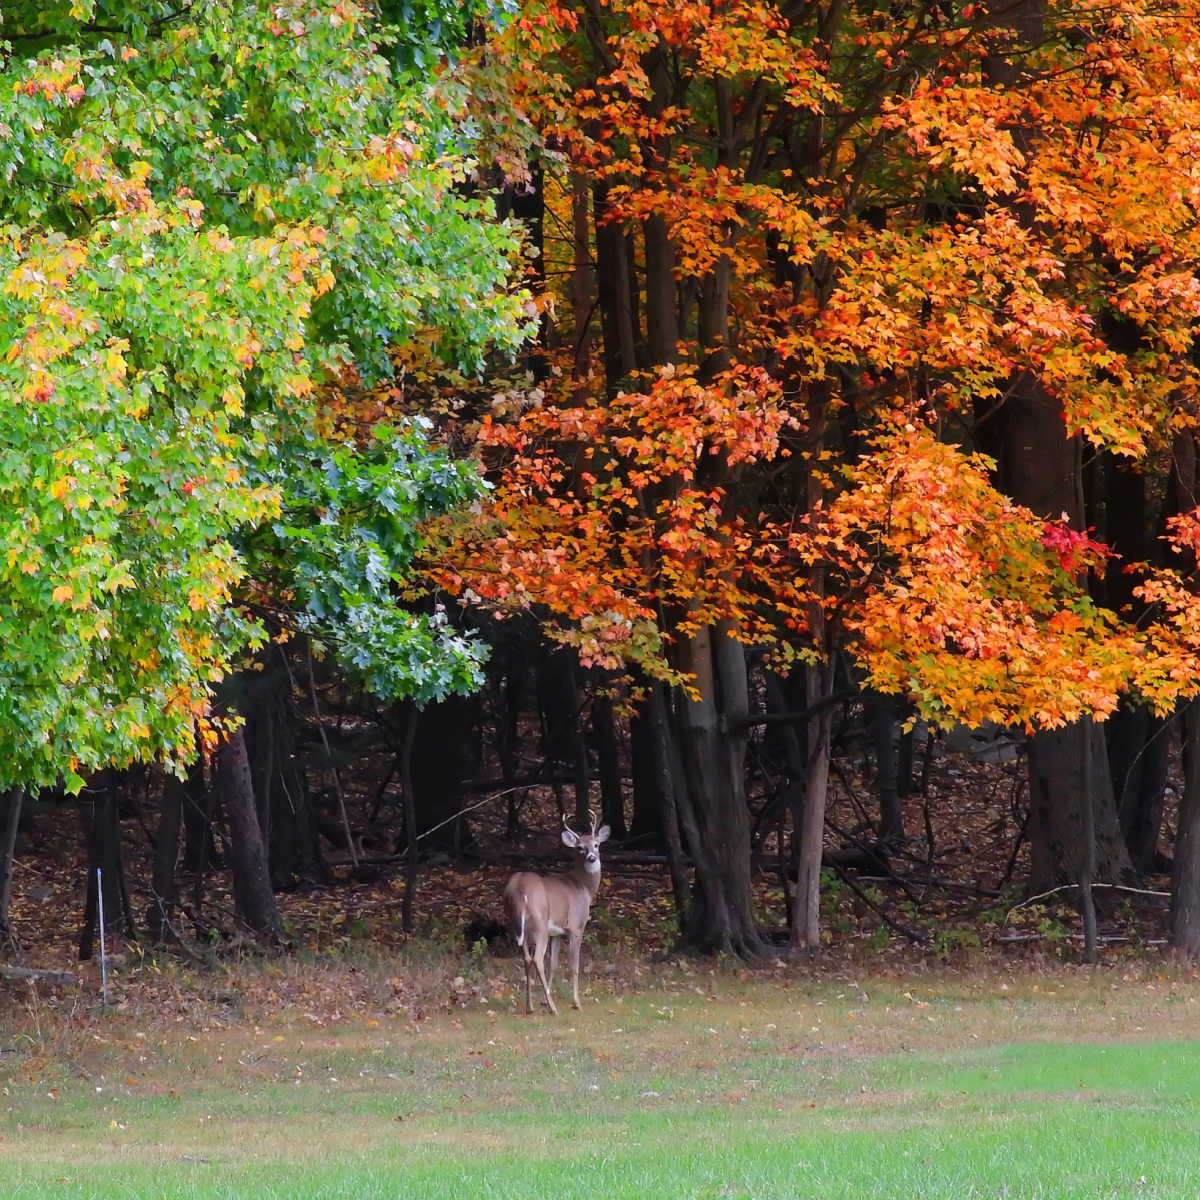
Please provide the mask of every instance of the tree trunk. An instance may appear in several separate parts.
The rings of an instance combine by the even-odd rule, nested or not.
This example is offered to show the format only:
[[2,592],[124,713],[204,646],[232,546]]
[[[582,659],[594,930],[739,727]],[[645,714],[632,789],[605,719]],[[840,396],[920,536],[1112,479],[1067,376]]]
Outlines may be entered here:
[[199,774],[199,763],[191,767],[187,783],[169,771],[165,776],[162,791],[159,822],[154,842],[154,861],[150,900],[147,912],[148,939],[152,945],[162,945],[171,938],[177,895],[176,869],[185,796],[195,776]]
[[[310,788],[300,738],[304,723],[297,698],[300,690],[287,648],[279,646],[277,658],[269,655],[261,672],[243,674],[246,743],[261,824],[275,891],[296,886],[302,879],[326,883],[333,879],[321,849],[321,813],[318,807],[318,794]],[[319,664],[313,661],[310,642],[304,644],[306,659],[304,670],[311,709],[322,744],[325,764],[339,803],[340,841],[351,837],[341,792],[340,766],[331,747],[318,696]]]
[[807,763],[802,826],[799,832],[798,876],[793,899],[793,912],[791,926],[793,951],[813,953],[820,949],[819,905],[821,872],[834,708],[828,701],[833,692],[835,662],[831,657],[818,667],[809,667],[808,707],[820,706],[809,724],[807,743]]
[[656,746],[655,716],[653,709],[654,685],[646,684],[646,696],[636,704],[630,722],[630,747],[633,807],[630,835],[638,843],[659,845],[664,835],[663,816],[667,802],[662,790],[664,777]]
[[1079,880],[1085,849],[1083,799],[1084,774],[1083,745],[1090,747],[1091,798],[1095,841],[1095,881],[1127,879],[1132,869],[1117,819],[1102,730],[1094,721],[1081,734],[1079,722],[1064,728],[1041,732],[1030,738],[1027,742],[1031,790],[1029,832],[1031,855],[1029,890],[1036,892]]
[[23,789],[15,788],[6,793],[1,811],[4,820],[0,824],[0,958],[9,958],[20,950],[12,928],[10,914],[11,887],[17,835],[24,795]]
[[612,837],[619,840],[624,839],[627,832],[625,820],[617,725],[612,702],[606,695],[598,693],[592,698],[592,729],[597,758],[601,803],[602,821],[610,827]]
[[[647,682],[645,698],[639,707],[637,723],[643,730],[641,736],[645,744],[645,764],[647,773],[653,777],[652,793],[661,805],[658,821],[668,863],[676,914],[681,931],[687,928],[692,895],[683,848],[684,835],[677,797],[682,785],[682,772],[672,734],[669,702],[665,686],[659,682]],[[696,838],[696,830],[691,826],[691,837]]]
[[451,696],[444,700],[429,704],[414,714],[411,703],[397,707],[403,729],[407,730],[409,719],[416,720],[416,734],[411,746],[412,803],[415,819],[414,837],[420,837],[422,851],[440,850],[456,854],[475,845],[474,835],[466,818],[462,815],[464,778],[472,776],[479,756],[475,703],[467,697]]
[[[1036,891],[1079,880],[1082,824],[1082,746],[1089,746],[1094,790],[1091,798],[1096,840],[1096,880],[1113,880],[1130,874],[1131,867],[1118,820],[1101,728],[1093,724],[1085,736],[1075,726],[1038,732],[1028,738],[1032,809],[1029,830],[1031,853],[1030,889]],[[1023,373],[1011,382],[1003,413],[1001,475],[1004,488],[1013,498],[1037,513],[1053,520],[1065,512],[1077,528],[1081,518],[1077,439],[1068,439],[1061,406],[1031,374]]]
[[508,840],[514,840],[519,834],[519,803],[518,792],[525,792],[517,786],[517,757],[520,745],[520,683],[521,675],[520,656],[510,644],[505,653],[506,664],[499,693],[496,699],[496,751],[505,785],[506,801],[506,816],[505,835]]
[[723,625],[704,629],[677,644],[677,666],[694,680],[695,696],[680,691],[676,693],[675,721],[683,787],[676,801],[687,810],[681,821],[685,830],[694,824],[691,849],[696,866],[693,896],[684,933],[684,943],[703,952],[728,953],[752,960],[766,952],[754,921],[750,869],[750,825],[745,792],[746,721],[748,716],[748,688],[744,648]]
[[898,734],[898,698],[869,689],[864,695],[864,704],[869,722],[871,739],[876,758],[876,789],[880,804],[879,841],[890,844],[902,841],[904,836],[900,798],[900,740]]
[[[807,775],[807,743],[809,728],[806,722],[787,720],[768,724],[763,743],[772,759],[784,765],[784,782],[777,792],[769,812],[761,814],[759,820],[765,825],[774,821],[777,829],[777,862],[781,885],[785,897],[784,906],[789,932],[795,915],[794,884],[798,873],[800,833],[803,826],[804,792]],[[798,698],[793,699],[799,669],[786,676],[766,669],[763,682],[766,716],[785,717],[806,706],[802,687]],[[793,833],[789,843],[785,837],[786,820],[791,817]]]
[[99,920],[98,868],[102,888],[105,933],[136,938],[136,928],[127,901],[128,894],[124,883],[121,849],[120,808],[121,774],[114,770],[105,770],[97,773],[90,781],[86,791],[91,800],[91,811],[87,815],[88,843],[87,890],[79,947],[79,959],[84,962],[92,957]]
[[195,794],[185,796],[183,809],[184,845],[183,864],[185,871],[196,874],[198,894],[205,873],[210,867],[217,868],[225,865],[216,845],[213,828],[216,795],[215,783]]
[[281,917],[271,885],[266,848],[258,818],[251,772],[243,729],[239,727],[228,736],[217,751],[217,778],[230,828],[233,891],[237,912],[254,934],[272,944],[281,944],[285,941]]
[[1170,915],[1170,942],[1174,951],[1184,957],[1193,958],[1200,956],[1200,701],[1190,701],[1182,715],[1184,788],[1180,804],[1172,883],[1172,895]]
[[608,395],[613,398],[624,385],[637,366],[636,345],[637,341],[634,274],[631,240],[619,224],[609,218],[608,185],[598,182],[593,189],[593,205],[597,262],[596,281],[601,323],[605,377]]
[[698,374],[701,381],[712,382],[721,373],[728,370],[730,365],[729,336],[728,330],[732,280],[732,264],[728,256],[722,256],[702,282],[698,312],[698,331],[703,355]]
[[1141,873],[1151,873],[1163,869],[1158,843],[1162,822],[1169,762],[1171,718],[1159,718],[1143,706],[1135,707],[1124,701],[1105,724],[1108,760],[1122,833],[1134,868]]
[[583,696],[579,684],[579,667],[577,661],[572,659],[569,672],[573,716],[569,728],[570,763],[575,799],[574,827],[580,831],[588,829],[591,820],[590,769],[587,740],[583,722]]
[[414,911],[419,862],[418,823],[413,764],[417,730],[422,710],[416,704],[411,705],[400,751],[405,824],[406,858],[405,890],[402,911],[402,924],[405,933],[412,933],[414,926]]
[[571,174],[572,215],[572,248],[571,291],[574,342],[572,358],[572,378],[581,384],[578,393],[581,398],[585,393],[584,383],[590,374],[591,360],[591,321],[596,298],[596,287],[590,246],[589,209],[589,189],[587,176],[583,172],[575,171]]
[[[527,261],[524,283],[534,295],[541,295],[545,290],[545,194],[543,165],[535,162],[531,168],[529,183],[519,187],[511,186],[504,188],[497,198],[497,214],[502,220],[511,217],[521,221],[526,231],[526,240],[531,252]],[[547,312],[541,317],[539,337],[528,346],[527,361],[531,373],[536,381],[540,382],[546,379],[550,370],[550,362],[547,350],[554,333],[552,321]]]
[[1095,762],[1092,718],[1086,716],[1076,725],[1081,741],[1081,822],[1079,884],[1080,906],[1084,931],[1084,963],[1091,964],[1098,962],[1098,936],[1093,887],[1096,872],[1097,848],[1094,824],[1094,794]]
[[587,743],[583,721],[583,701],[579,681],[579,665],[577,655],[569,648],[554,649],[543,661],[538,676],[538,698],[544,733],[543,751],[553,771],[557,791],[561,793],[561,780],[564,774],[570,779],[574,796],[574,811],[571,820],[576,828],[587,826],[590,803],[590,772]]
[[[1150,489],[1144,467],[1111,453],[1096,456],[1088,476],[1097,480],[1093,520],[1101,525],[1101,539],[1113,549],[1100,589],[1101,601],[1114,612],[1127,612],[1133,620],[1144,614],[1145,606],[1134,593],[1138,579],[1124,568],[1128,563],[1162,561],[1161,541],[1166,513],[1191,510],[1194,502],[1181,509],[1175,507],[1192,489],[1195,469],[1188,464],[1190,446],[1177,440],[1164,506],[1155,499],[1157,489]],[[1134,868],[1145,874],[1161,868],[1157,847],[1167,779],[1170,720],[1156,717],[1148,708],[1125,699],[1105,723],[1108,760],[1120,826]],[[1106,322],[1106,335],[1124,353],[1134,353],[1138,347],[1139,334],[1133,322]]]
[[[1081,864],[1083,758],[1086,746],[1090,773],[1095,786],[1091,799],[1091,816],[1095,824],[1096,879],[1112,879],[1126,874],[1131,868],[1121,835],[1100,730],[1093,726],[1081,734],[1077,726],[1033,734],[1028,741],[1031,784],[1031,889],[1035,891],[1079,880]],[[1019,371],[1012,377],[997,423],[1000,484],[1011,497],[1047,520],[1066,514],[1075,530],[1083,527],[1083,501],[1078,437],[1068,438],[1062,405],[1031,371]],[[1009,52],[984,59],[984,77],[997,83],[1019,86],[1025,49],[1039,44],[1044,34],[1045,0],[1018,0],[993,12],[990,23],[1015,31],[1017,41]],[[1015,205],[1015,214],[1023,226],[1032,229],[1035,215],[1027,206]],[[1020,126],[1012,132],[1017,145],[1027,145],[1034,131]]]
[[[676,256],[666,218],[654,213],[643,221],[645,319],[647,367],[655,368],[678,361],[680,333]],[[671,83],[667,48],[659,44],[646,54],[643,61],[652,92],[648,108],[652,116],[662,115],[671,99]],[[643,140],[643,150],[649,171],[665,167],[667,148],[649,140]]]

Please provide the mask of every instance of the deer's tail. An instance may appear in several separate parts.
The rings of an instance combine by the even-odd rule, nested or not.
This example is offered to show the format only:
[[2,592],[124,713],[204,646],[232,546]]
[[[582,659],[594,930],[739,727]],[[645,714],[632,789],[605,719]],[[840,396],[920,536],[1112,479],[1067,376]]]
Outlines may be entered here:
[[527,903],[527,898],[524,892],[522,892],[519,913],[519,922],[515,938],[517,947],[523,947],[525,939],[525,930]]

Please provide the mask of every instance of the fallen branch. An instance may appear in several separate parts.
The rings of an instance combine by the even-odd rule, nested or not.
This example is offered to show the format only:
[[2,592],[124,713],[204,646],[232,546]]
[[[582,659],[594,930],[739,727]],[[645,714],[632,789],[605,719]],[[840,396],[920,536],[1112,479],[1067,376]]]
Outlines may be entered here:
[[[1169,941],[1165,938],[1136,939],[1128,935],[1120,934],[1099,934],[1098,941],[1102,944],[1125,944],[1133,942],[1149,946],[1165,946]],[[1046,935],[1041,933],[1004,934],[995,939],[997,944],[1006,945],[1026,943],[1037,941],[1051,941]],[[1069,933],[1062,935],[1063,940],[1076,941],[1082,940],[1084,935],[1080,933]]]
[[[1147,889],[1113,883],[1095,882],[1091,886],[1096,889],[1108,889],[1169,900],[1172,893],[1159,890]],[[1024,907],[1061,892],[1078,889],[1080,884],[1072,882],[1061,885],[1027,898],[1011,907],[1007,912],[1005,917],[1006,923],[1013,913]]]
[[76,982],[75,976],[69,972],[18,966],[0,963],[0,980],[9,982],[48,983],[58,986],[73,986]]

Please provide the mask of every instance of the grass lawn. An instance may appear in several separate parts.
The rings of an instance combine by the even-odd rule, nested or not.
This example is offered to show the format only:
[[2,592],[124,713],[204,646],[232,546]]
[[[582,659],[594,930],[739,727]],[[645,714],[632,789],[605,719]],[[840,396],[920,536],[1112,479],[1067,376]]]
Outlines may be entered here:
[[1180,975],[1073,971],[837,981],[785,969],[762,977],[692,966],[663,968],[633,990],[593,979],[582,1012],[524,1018],[510,994],[423,1021],[358,1013],[336,1019],[292,1009],[219,1020],[116,1011],[0,1036],[0,1197],[41,1197],[219,1198],[660,1197],[971,1200],[978,1198],[1194,1197],[1200,1193],[1200,983]]

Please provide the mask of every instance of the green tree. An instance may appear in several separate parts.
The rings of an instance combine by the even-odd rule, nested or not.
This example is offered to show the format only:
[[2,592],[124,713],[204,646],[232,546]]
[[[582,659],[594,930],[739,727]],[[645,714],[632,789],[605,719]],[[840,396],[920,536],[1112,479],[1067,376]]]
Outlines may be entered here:
[[[523,299],[507,286],[518,242],[459,186],[468,165],[445,150],[463,140],[434,94],[389,66],[378,16],[351,1],[307,3],[232,0],[190,6],[81,0],[75,3],[4,5],[0,49],[0,728],[0,787],[79,781],[85,770],[193,751],[197,725],[207,721],[213,687],[264,631],[250,609],[233,601],[255,594],[248,572],[284,582],[312,632],[343,627],[346,658],[392,694],[434,694],[470,683],[472,655],[428,617],[405,619],[390,603],[394,578],[403,576],[412,520],[471,495],[470,479],[431,454],[418,427],[366,439],[332,438],[323,411],[332,384],[386,379],[391,346],[429,331],[440,352],[473,370],[489,345],[512,350],[522,337]],[[439,46],[438,29],[416,25],[402,31],[409,45]],[[400,646],[406,655],[385,679],[377,667]],[[337,583],[319,577],[319,561],[341,563]],[[454,662],[440,673],[434,661],[449,651]]]

